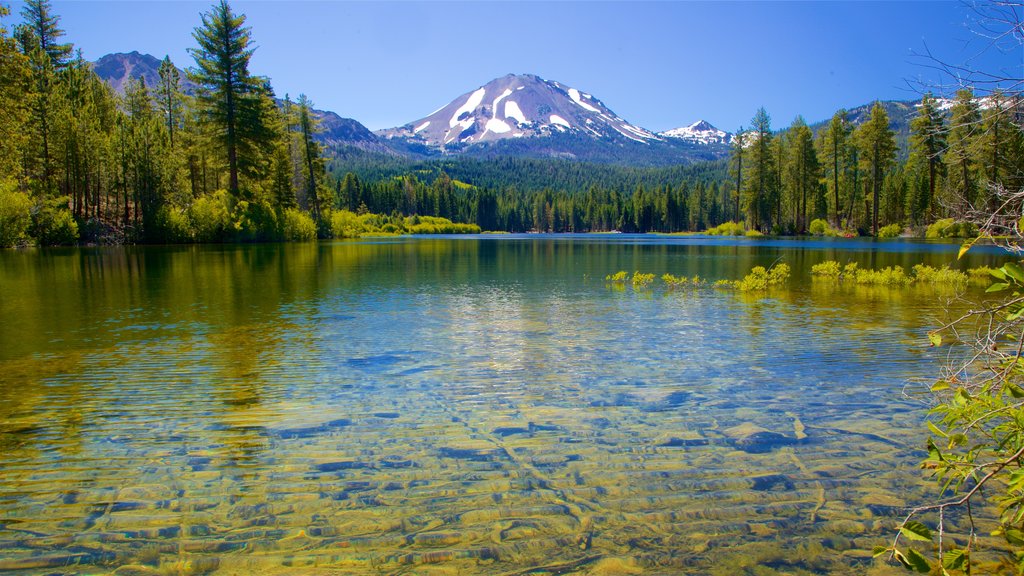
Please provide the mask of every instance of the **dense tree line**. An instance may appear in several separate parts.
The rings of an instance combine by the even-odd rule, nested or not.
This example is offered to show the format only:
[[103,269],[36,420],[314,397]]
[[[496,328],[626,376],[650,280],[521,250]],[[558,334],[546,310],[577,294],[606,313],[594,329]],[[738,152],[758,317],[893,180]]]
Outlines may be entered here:
[[21,15],[24,22],[10,31],[2,24],[9,11],[0,7],[0,213],[3,245],[35,241],[46,244],[98,241],[108,242],[257,240],[307,237],[330,230],[327,214],[333,206],[332,187],[325,170],[321,151],[312,136],[317,129],[306,97],[278,106],[268,79],[251,75],[247,67],[253,51],[250,29],[224,0],[213,6],[193,33],[196,44],[190,51],[196,62],[187,75],[200,87],[194,97],[181,93],[181,74],[168,58],[161,63],[158,86],[147,86],[141,77],[128,83],[122,96],[114,93],[70,45],[62,42],[63,32],[47,0],[28,0]]
[[744,219],[752,228],[775,233],[805,233],[814,219],[827,219],[836,230],[876,234],[881,226],[918,227],[943,218],[960,219],[979,209],[996,210],[994,189],[1020,189],[1024,184],[1024,137],[1021,102],[996,92],[982,99],[965,89],[958,92],[946,111],[931,94],[924,95],[910,126],[910,150],[906,161],[899,163],[896,137],[884,107],[876,102],[867,119],[855,127],[841,109],[815,136],[799,116],[787,129],[773,133],[769,114],[761,108],[752,119],[752,127],[735,138],[730,158],[730,189],[741,191],[734,199],[741,207]]

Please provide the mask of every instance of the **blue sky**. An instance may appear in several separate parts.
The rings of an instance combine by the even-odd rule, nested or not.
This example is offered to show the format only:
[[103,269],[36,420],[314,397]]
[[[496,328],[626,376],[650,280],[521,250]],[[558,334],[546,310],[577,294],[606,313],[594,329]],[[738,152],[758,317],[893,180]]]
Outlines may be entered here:
[[[662,2],[343,1],[232,1],[232,8],[247,15],[257,49],[251,61],[252,72],[270,77],[278,95],[305,93],[315,105],[358,120],[374,130],[417,120],[458,96],[506,73],[534,73],[595,95],[624,119],[657,132],[703,119],[730,131],[747,124],[759,105],[770,111],[774,126],[786,125],[799,113],[811,122],[827,118],[838,108],[855,106],[877,99],[911,99],[919,96],[907,86],[907,79],[942,80],[911,53],[928,48],[948,61],[962,62],[976,56],[984,44],[969,28],[970,13],[958,2]],[[52,1],[68,38],[91,60],[111,52],[137,51],[170,58],[182,68],[193,64],[185,49],[194,45],[190,34],[211,2],[171,1]],[[1021,68],[1024,55],[1019,49],[1006,55],[990,49],[977,64]],[[9,2],[17,22],[21,2]]]

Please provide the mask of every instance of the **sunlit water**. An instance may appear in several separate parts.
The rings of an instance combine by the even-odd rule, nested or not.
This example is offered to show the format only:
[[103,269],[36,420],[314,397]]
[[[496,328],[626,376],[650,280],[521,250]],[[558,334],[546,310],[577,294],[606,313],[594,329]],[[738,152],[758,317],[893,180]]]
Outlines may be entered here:
[[[956,245],[865,241],[765,241],[613,236],[413,238],[297,245],[114,248],[0,252],[0,569],[29,574],[110,572],[129,574],[355,573],[610,574],[638,572],[712,574],[886,573],[891,569],[870,558],[871,546],[887,543],[903,509],[935,494],[919,469],[926,405],[917,394],[943,361],[923,334],[958,306],[950,290],[837,287],[810,280],[810,265],[829,258],[873,267],[954,262]],[[788,289],[750,297],[712,288],[638,291],[607,286],[604,275],[620,270],[738,279],[753,266],[779,261],[794,269]],[[970,253],[969,265],[1000,261],[996,254]]]

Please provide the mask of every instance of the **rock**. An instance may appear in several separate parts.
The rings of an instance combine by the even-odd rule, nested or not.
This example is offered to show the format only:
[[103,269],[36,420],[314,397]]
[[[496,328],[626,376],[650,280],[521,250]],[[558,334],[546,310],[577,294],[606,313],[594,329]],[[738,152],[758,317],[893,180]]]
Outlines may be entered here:
[[764,453],[778,447],[792,445],[797,443],[797,439],[770,431],[748,422],[725,430],[724,434],[732,445],[738,449],[750,453]]

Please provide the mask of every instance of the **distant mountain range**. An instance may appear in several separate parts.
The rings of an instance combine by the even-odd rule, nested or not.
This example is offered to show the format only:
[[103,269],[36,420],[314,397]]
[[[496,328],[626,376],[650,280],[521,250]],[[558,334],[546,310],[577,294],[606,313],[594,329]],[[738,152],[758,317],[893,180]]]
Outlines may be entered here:
[[[703,120],[658,134],[633,124],[618,116],[596,96],[566,85],[530,74],[508,74],[463,94],[431,114],[398,127],[372,132],[357,121],[329,111],[315,110],[322,129],[319,138],[334,155],[351,148],[364,151],[419,159],[465,156],[475,158],[513,157],[532,158],[557,158],[600,163],[652,166],[666,166],[727,157],[733,136]],[[121,93],[128,81],[141,76],[149,86],[157,85],[160,60],[150,55],[133,52],[106,55],[93,63],[97,74]],[[884,102],[902,149],[906,148],[910,119],[916,114],[916,102]],[[849,119],[858,124],[866,118],[873,103],[849,109]],[[183,92],[192,93],[195,87],[182,72]],[[828,123],[827,119],[811,125],[816,130]]]

